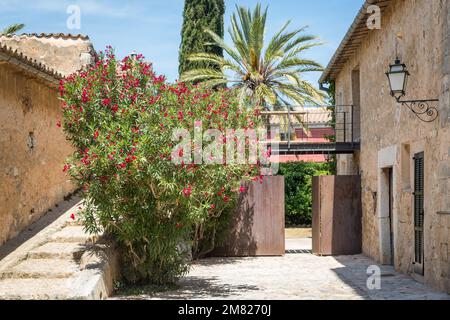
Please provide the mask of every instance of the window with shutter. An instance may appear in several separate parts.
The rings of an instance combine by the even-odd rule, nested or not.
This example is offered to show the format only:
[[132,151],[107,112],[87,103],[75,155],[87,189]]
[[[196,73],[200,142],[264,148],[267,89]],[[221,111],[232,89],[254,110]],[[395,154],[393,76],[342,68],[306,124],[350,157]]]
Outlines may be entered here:
[[414,238],[415,252],[414,256],[415,272],[423,275],[424,271],[423,265],[424,263],[424,217],[425,213],[424,208],[424,153],[420,153],[415,155],[414,160],[414,166],[415,170],[414,175]]

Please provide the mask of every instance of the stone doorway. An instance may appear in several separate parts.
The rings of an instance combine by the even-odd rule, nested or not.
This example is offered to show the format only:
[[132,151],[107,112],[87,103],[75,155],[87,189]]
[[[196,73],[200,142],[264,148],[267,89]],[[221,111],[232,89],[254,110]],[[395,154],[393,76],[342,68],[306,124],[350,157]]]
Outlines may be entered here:
[[382,264],[395,266],[395,253],[396,241],[397,219],[395,201],[397,178],[395,163],[396,159],[396,147],[391,147],[380,151],[378,160],[379,164],[378,181],[378,215],[379,221],[380,259]]

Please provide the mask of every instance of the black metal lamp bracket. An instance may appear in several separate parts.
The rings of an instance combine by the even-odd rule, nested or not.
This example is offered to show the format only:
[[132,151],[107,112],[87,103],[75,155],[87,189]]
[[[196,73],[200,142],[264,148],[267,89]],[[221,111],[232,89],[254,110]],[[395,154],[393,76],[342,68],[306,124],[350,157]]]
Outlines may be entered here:
[[437,108],[438,102],[439,104],[439,99],[417,100],[401,100],[401,97],[396,98],[397,102],[401,104],[411,110],[421,121],[426,122],[432,122],[436,120],[439,116],[439,112]]

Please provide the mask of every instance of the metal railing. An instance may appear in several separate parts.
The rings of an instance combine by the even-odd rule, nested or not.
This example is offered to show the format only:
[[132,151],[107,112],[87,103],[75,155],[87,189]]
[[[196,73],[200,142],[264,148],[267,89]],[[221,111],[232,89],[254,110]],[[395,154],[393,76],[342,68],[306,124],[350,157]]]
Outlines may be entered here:
[[304,111],[266,111],[261,113],[269,131],[270,140],[274,141],[278,141],[285,144],[287,143],[289,148],[294,144],[317,143],[360,143],[360,107],[351,105],[340,105],[340,106],[316,108],[308,108]]
[[334,111],[335,117],[334,129],[336,138],[336,142],[350,143],[355,142],[360,142],[361,135],[360,134],[360,110],[359,106],[349,105],[351,106],[338,106],[335,108],[339,108],[343,107],[345,111]]

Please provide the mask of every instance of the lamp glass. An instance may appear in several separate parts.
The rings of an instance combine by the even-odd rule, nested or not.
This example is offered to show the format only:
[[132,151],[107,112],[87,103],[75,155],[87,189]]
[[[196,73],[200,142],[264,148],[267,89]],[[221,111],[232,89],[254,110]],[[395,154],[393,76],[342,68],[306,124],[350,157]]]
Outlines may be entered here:
[[391,65],[388,73],[387,74],[391,90],[391,95],[398,98],[404,95],[406,90],[407,79],[409,74],[404,64],[401,64],[399,60],[396,60],[395,64]]
[[390,83],[391,91],[396,93],[399,92],[403,92],[404,90],[404,85],[406,76],[407,75],[403,72],[399,73],[389,73],[389,79]]

